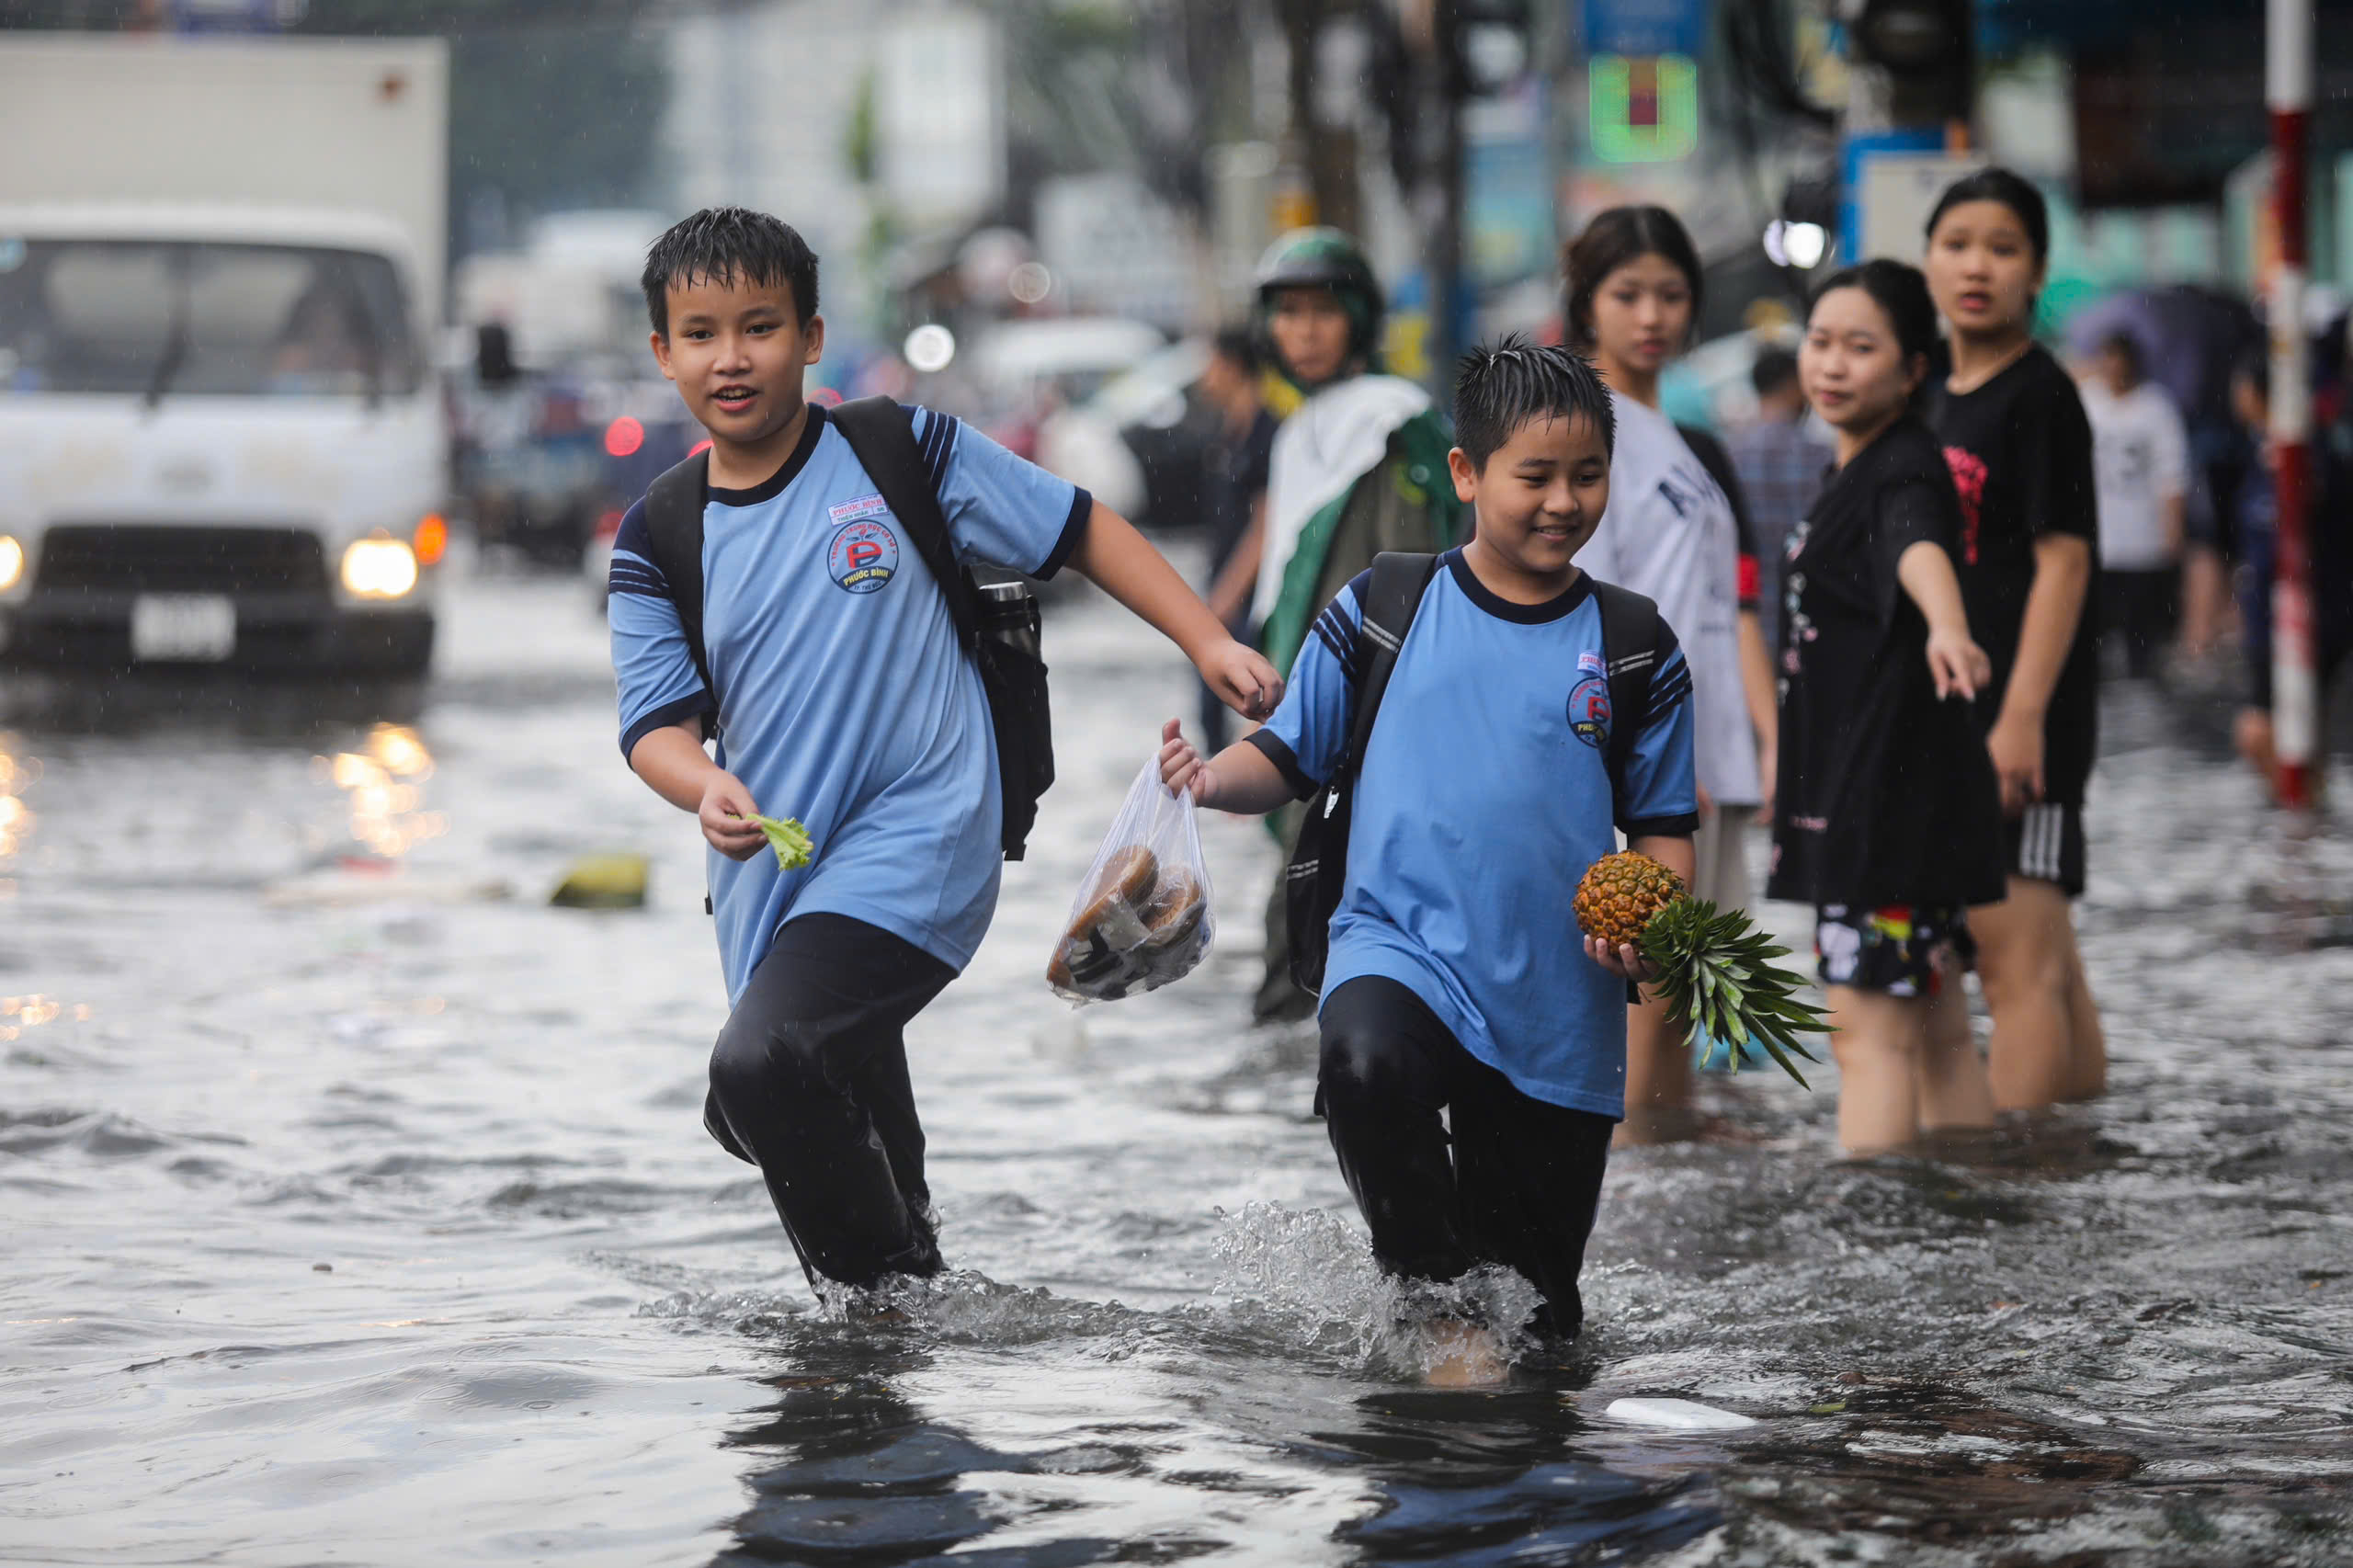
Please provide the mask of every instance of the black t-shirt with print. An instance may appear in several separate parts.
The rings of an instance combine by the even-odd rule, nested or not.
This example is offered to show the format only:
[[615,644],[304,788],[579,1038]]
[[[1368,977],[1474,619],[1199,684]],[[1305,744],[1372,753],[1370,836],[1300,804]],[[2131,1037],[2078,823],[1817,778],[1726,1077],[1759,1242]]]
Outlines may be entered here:
[[2006,888],[1998,786],[1989,756],[1965,702],[1938,699],[1925,654],[1926,619],[1897,580],[1904,551],[1925,540],[1953,551],[1961,537],[1961,509],[1933,433],[1915,417],[1892,426],[1836,473],[1790,534],[1782,575],[1779,747],[1773,866],[1767,896],[1824,905],[1946,907],[1999,900]]
[[[2035,577],[2035,541],[2046,533],[2070,534],[2086,540],[2094,563],[2099,559],[2091,429],[2075,384],[2047,350],[2033,345],[2019,359],[1970,392],[1955,394],[1939,383],[1930,400],[1929,421],[1941,443],[1961,506],[1962,536],[1956,558],[1972,634],[1992,659],[1993,680],[1975,705],[1980,732],[1990,732],[1996,720],[2017,655],[2027,602]],[[2088,590],[2073,644],[2045,712],[2045,799],[2080,806],[2097,746],[2097,622]]]

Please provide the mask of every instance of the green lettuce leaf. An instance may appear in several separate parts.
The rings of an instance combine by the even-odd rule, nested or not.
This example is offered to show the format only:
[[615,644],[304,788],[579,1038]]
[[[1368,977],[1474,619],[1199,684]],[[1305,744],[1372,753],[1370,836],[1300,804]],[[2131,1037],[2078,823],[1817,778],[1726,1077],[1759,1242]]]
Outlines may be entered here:
[[755,814],[753,820],[763,831],[777,857],[781,869],[791,870],[805,867],[810,863],[813,843],[805,827],[794,818],[776,819]]

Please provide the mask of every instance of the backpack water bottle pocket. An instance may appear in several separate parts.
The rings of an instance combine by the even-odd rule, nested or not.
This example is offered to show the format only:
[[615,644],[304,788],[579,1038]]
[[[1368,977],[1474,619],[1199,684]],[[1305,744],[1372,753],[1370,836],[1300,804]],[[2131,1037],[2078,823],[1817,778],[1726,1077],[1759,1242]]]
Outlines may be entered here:
[[988,701],[997,749],[1004,817],[1002,841],[1006,859],[1021,859],[1040,799],[1055,779],[1046,666],[1040,653],[1040,617],[1038,601],[1027,583],[1017,580],[973,585],[973,601],[977,609],[975,660]]

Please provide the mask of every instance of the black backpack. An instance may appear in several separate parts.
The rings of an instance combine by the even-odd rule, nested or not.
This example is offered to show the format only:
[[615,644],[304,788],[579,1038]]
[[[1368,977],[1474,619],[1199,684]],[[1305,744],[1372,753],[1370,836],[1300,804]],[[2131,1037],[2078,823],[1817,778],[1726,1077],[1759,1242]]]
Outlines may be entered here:
[[[962,644],[980,672],[996,743],[1003,804],[1001,844],[1006,859],[1021,860],[1040,798],[1054,779],[1046,667],[1040,654],[1040,615],[1035,594],[1019,576],[982,578],[958,561],[925,459],[914,437],[909,410],[888,397],[876,396],[842,403],[825,415],[845,438],[943,591]],[[715,704],[724,705],[712,679],[703,636],[702,528],[709,456],[702,452],[669,469],[654,482],[645,499],[650,551],[669,585],[694,664]],[[716,711],[703,721],[706,738],[721,733]]]
[[[1343,894],[1355,780],[1361,768],[1385,688],[1438,562],[1435,555],[1388,551],[1375,558],[1362,609],[1364,661],[1352,703],[1347,745],[1325,783],[1311,800],[1286,871],[1285,909],[1291,977],[1305,991],[1321,994],[1328,951],[1329,924]],[[1661,622],[1654,602],[1642,596],[1596,579],[1611,721],[1603,757],[1623,819],[1624,770],[1634,742],[1648,715],[1652,666],[1656,657]]]

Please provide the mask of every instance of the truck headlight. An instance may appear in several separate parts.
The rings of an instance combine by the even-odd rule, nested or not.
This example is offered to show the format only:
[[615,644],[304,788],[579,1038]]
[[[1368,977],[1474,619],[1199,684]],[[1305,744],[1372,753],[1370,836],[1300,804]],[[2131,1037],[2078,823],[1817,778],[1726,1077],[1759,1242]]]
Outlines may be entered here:
[[358,597],[381,599],[399,598],[413,590],[419,580],[416,557],[409,543],[381,532],[351,542],[343,555],[340,578],[346,589]]
[[5,592],[16,586],[22,578],[27,555],[21,543],[12,536],[0,533],[0,592]]

